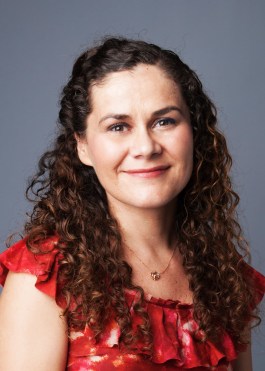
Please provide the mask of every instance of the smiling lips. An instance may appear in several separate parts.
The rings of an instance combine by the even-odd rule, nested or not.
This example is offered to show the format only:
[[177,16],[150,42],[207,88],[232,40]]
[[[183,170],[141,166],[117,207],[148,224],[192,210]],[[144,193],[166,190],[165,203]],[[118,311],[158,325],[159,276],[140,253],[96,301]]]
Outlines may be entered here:
[[124,172],[128,174],[130,175],[145,178],[151,178],[162,175],[163,174],[168,170],[170,166],[159,166],[155,167],[146,169],[138,169],[128,170]]

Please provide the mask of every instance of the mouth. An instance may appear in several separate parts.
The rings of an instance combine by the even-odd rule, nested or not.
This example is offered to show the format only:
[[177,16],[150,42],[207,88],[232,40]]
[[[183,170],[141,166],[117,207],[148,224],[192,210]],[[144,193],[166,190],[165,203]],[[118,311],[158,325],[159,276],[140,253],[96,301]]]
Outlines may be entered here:
[[163,174],[171,167],[167,165],[163,166],[159,166],[150,168],[136,169],[128,170],[124,172],[132,176],[136,176],[144,178],[150,178],[162,175]]

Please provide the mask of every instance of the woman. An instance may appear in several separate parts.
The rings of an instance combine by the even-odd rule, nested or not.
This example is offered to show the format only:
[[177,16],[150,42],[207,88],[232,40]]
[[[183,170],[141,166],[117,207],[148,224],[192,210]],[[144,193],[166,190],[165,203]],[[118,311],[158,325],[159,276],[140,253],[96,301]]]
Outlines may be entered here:
[[3,370],[72,370],[231,370],[251,371],[250,335],[248,329],[259,321],[255,308],[265,292],[265,278],[242,260],[248,255],[248,248],[241,235],[240,227],[235,218],[235,211],[239,198],[232,188],[229,173],[231,162],[224,137],[216,127],[216,109],[204,92],[197,75],[172,52],[141,41],[111,38],[82,54],[74,64],[72,75],[63,91],[59,116],[60,130],[53,149],[41,157],[38,173],[28,188],[35,196],[35,206],[30,220],[25,227],[25,237],[1,255],[3,292],[0,303],[1,325],[0,336],[1,346],[0,357]]

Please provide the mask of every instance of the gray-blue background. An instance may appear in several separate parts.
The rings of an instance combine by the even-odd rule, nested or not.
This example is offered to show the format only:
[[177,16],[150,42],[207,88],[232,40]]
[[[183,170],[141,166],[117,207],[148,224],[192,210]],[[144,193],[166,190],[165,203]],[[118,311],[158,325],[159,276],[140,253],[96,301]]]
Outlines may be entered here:
[[[0,0],[0,80],[0,134],[1,214],[0,233],[1,249],[4,249],[4,241],[9,233],[21,230],[29,206],[23,197],[27,178],[34,173],[38,158],[52,139],[58,110],[58,99],[61,88],[68,78],[74,58],[91,42],[107,34],[116,35],[120,34],[134,38],[142,38],[178,52],[191,67],[196,70],[219,110],[220,125],[227,136],[230,150],[234,158],[233,175],[234,184],[241,197],[240,219],[252,248],[252,265],[265,274],[264,230],[265,188],[264,162],[265,158],[264,147],[265,87],[265,0],[259,0],[122,0],[74,0],[22,0]],[[264,371],[265,354],[264,349],[265,325],[254,331],[253,355],[255,370]]]

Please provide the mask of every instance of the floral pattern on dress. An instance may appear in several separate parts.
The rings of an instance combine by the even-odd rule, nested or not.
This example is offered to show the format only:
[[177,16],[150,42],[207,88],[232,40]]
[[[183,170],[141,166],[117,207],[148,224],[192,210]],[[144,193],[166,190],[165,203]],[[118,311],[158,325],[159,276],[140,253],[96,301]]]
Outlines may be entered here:
[[[228,333],[224,333],[216,344],[208,340],[204,341],[204,335],[202,331],[198,331],[198,326],[193,317],[193,306],[174,300],[158,299],[146,294],[144,306],[149,316],[153,334],[153,352],[151,360],[144,349],[144,344],[139,340],[132,349],[127,350],[120,341],[120,329],[118,324],[112,316],[102,334],[100,340],[96,343],[93,337],[93,332],[87,325],[83,331],[71,329],[70,333],[67,365],[65,370],[70,371],[168,371],[184,370],[199,371],[207,370],[228,371],[230,363],[237,357],[235,345]],[[27,249],[25,239],[18,242],[0,255],[0,284],[4,285],[8,271],[29,273],[37,276],[36,288],[54,298],[58,304],[63,308],[65,304],[58,278],[60,253],[56,248],[57,237],[47,239],[42,245],[42,249],[47,253],[35,255]],[[248,265],[243,263],[244,272],[250,277],[255,288],[256,295],[253,309],[261,300],[265,291],[265,277]],[[138,293],[132,290],[126,290],[125,294],[127,303],[130,309],[134,332],[141,320],[133,309],[134,303],[138,301]]]

